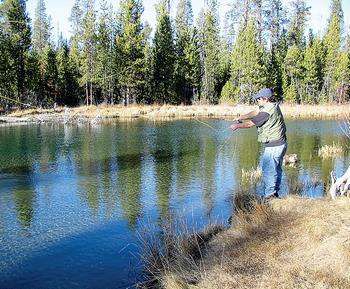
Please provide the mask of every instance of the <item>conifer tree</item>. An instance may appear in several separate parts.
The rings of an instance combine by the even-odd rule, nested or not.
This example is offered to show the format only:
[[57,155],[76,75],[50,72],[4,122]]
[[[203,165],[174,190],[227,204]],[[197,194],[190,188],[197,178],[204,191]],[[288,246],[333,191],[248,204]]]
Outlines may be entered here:
[[184,103],[190,103],[194,94],[195,94],[198,89],[198,84],[196,84],[196,74],[198,78],[198,74],[193,70],[195,65],[198,67],[198,63],[196,64],[196,58],[199,62],[199,54],[196,33],[193,26],[193,16],[191,2],[190,0],[180,0],[177,7],[177,13],[175,21],[176,27],[176,53],[177,53],[175,69],[175,74],[176,88],[179,100]]
[[300,47],[305,47],[305,43],[306,43],[304,36],[304,34],[309,15],[310,15],[310,8],[312,7],[307,6],[305,0],[293,0],[291,3],[292,8],[291,11],[291,16],[290,23],[288,31],[289,44],[292,45],[296,45]]
[[349,28],[348,32],[349,31],[346,37],[345,44],[345,52],[346,50],[349,54],[350,52],[350,26]]
[[228,81],[232,84],[227,84],[227,86],[231,86],[231,98],[237,101],[244,102],[249,102],[251,95],[267,84],[267,75],[264,51],[263,47],[259,44],[257,32],[253,21],[249,21],[246,27],[241,30],[239,34],[232,53],[231,60],[231,79]]
[[265,12],[267,16],[266,19],[267,31],[268,29],[270,39],[271,47],[277,45],[280,39],[282,31],[283,31],[283,26],[286,21],[286,17],[282,2],[281,0],[269,0],[267,4],[268,8]]
[[50,19],[47,15],[46,10],[45,0],[38,0],[36,9],[33,30],[33,39],[32,37],[33,46],[34,50],[38,51],[39,53],[43,52],[44,49],[49,43],[51,32],[51,28]]
[[152,59],[153,67],[152,69],[153,73],[153,85],[154,101],[161,103],[177,103],[178,101],[174,89],[175,84],[174,83],[175,61],[176,58],[173,38],[173,34],[167,1],[161,1],[157,7],[157,24],[153,42],[153,61]]
[[330,17],[329,23],[326,34],[324,38],[324,42],[326,54],[325,58],[324,79],[324,85],[323,89],[324,97],[325,99],[327,97],[329,101],[336,101],[337,95],[337,83],[335,75],[335,71],[337,70],[337,61],[340,55],[339,54],[341,46],[342,38],[341,32],[342,20],[340,17],[342,16],[342,12],[341,5],[338,0],[333,0],[332,2],[331,9],[332,13]]
[[224,17],[223,32],[223,39],[229,51],[231,52],[234,44],[236,33],[236,18],[237,16],[232,9],[227,10]]
[[111,15],[112,7],[107,5],[106,0],[101,1],[101,13],[98,24],[97,45],[96,73],[97,77],[97,83],[101,91],[102,97],[105,103],[112,103],[115,79],[115,75],[113,71],[113,61],[114,40],[113,25],[111,19]]
[[152,96],[153,90],[153,60],[151,35],[152,29],[149,24],[146,22],[145,23],[144,29],[145,41],[144,51],[145,63],[144,73],[145,77],[145,82],[141,96],[142,96],[139,100],[141,103],[148,104],[152,103],[153,99],[153,94]]
[[28,57],[26,63],[26,68],[27,74],[31,76],[30,77],[26,79],[26,84],[25,84],[28,91],[30,103],[31,105],[35,105],[40,106],[41,104],[40,99],[41,101],[41,96],[44,94],[43,87],[44,84],[40,68],[40,57],[38,53],[34,50],[33,49],[29,52]]
[[73,106],[78,104],[80,93],[81,95],[81,90],[79,86],[77,69],[71,59],[68,45],[66,41],[61,38],[59,42],[59,46],[56,57],[57,69],[57,89],[58,87],[57,103],[60,105],[64,105]]
[[342,6],[342,1],[340,0],[332,0],[331,3],[331,15],[335,16],[339,19],[340,23],[341,29],[343,28],[344,20],[344,14]]
[[273,45],[270,52],[268,52],[268,61],[267,66],[268,70],[267,79],[267,86],[273,89],[275,94],[276,100],[280,100],[280,99],[282,95],[282,73],[280,57],[278,49],[277,44]]
[[303,66],[305,71],[304,82],[304,89],[305,87],[303,98],[302,96],[302,101],[308,103],[317,103],[320,101],[319,96],[322,84],[322,77],[323,79],[322,70],[322,65],[324,60],[322,56],[323,56],[323,48],[321,40],[318,37],[311,40],[308,46],[305,51],[305,54],[303,62]]
[[268,81],[270,86],[274,89],[276,100],[282,100],[283,96],[283,66],[285,58],[287,54],[288,48],[288,40],[287,33],[286,29],[282,29],[281,34],[277,43],[272,45],[272,49],[270,53],[270,64],[271,74],[269,71]]
[[28,95],[25,85],[28,76],[26,72],[26,63],[31,43],[31,31],[29,23],[29,18],[26,9],[26,0],[5,0],[0,5],[0,10],[2,17],[3,26],[4,30],[3,31],[8,37],[8,54],[12,69],[14,72],[15,76],[13,80],[13,87],[18,100],[24,101],[26,96]]
[[55,103],[57,99],[58,89],[57,83],[58,75],[56,59],[56,52],[52,46],[48,45],[44,50],[43,52],[44,58],[43,56],[44,68],[43,78],[44,84],[44,99],[42,100],[42,104],[46,106],[50,106],[54,104]]
[[298,45],[294,44],[293,46],[289,47],[283,65],[283,86],[284,96],[286,101],[300,103],[303,92],[302,87],[304,74],[303,61],[303,53],[301,49]]
[[[9,36],[3,31],[3,27],[0,25],[0,96],[4,96],[11,97],[15,96],[16,92],[15,82],[13,81],[16,77],[15,71],[13,68],[13,61],[11,58],[10,48],[11,44]],[[1,103],[4,101],[0,98]]]
[[350,90],[350,62],[349,53],[345,51],[343,51],[338,54],[337,64],[336,68],[334,72],[334,76],[336,91],[336,96],[337,96],[335,100],[339,103],[342,103],[347,102],[350,100],[349,96]]
[[248,22],[252,17],[253,13],[253,6],[254,0],[235,0],[230,2],[230,8],[228,12],[232,22],[235,24],[239,24],[241,29],[243,29],[247,26]]
[[85,87],[86,105],[93,104],[94,100],[94,84],[96,81],[96,71],[95,67],[96,63],[96,19],[95,4],[95,0],[85,0],[83,7],[82,32],[81,38],[82,46],[81,66],[82,72],[81,85]]
[[216,0],[210,0],[206,9],[204,12],[203,26],[201,28],[202,61],[203,71],[202,78],[202,82],[201,101],[212,103],[216,104],[219,100],[219,93],[218,89],[219,79],[219,51],[220,45],[219,28],[218,9],[218,5]]
[[145,84],[145,61],[144,57],[145,37],[143,29],[143,25],[141,19],[143,11],[143,7],[140,0],[123,0],[121,3],[119,18],[120,18],[120,28],[117,37],[116,43],[120,61],[120,76],[119,81],[124,103],[125,104],[135,103],[141,97],[141,93]]
[[197,102],[200,98],[202,85],[201,81],[202,79],[202,68],[200,56],[200,51],[198,31],[196,27],[193,27],[191,35],[190,44],[187,48],[185,55],[187,64],[189,68],[188,72],[187,77],[192,89],[192,100]]
[[[70,18],[72,35],[70,41],[69,58],[75,70],[76,75],[79,80],[79,84],[82,85],[81,81],[82,69],[82,50],[83,44],[82,46],[83,23],[83,12],[81,0],[75,0],[74,4],[72,8]],[[85,89],[85,102],[87,103],[88,96]],[[79,100],[81,100],[80,98],[79,96]]]
[[253,15],[252,19],[254,19],[256,24],[257,36],[259,44],[262,45],[264,44],[264,40],[263,36],[265,28],[265,23],[264,15],[265,13],[263,5],[264,0],[252,0],[253,8]]
[[[224,85],[228,82],[231,77],[231,59],[232,49],[234,48],[230,48],[228,43],[227,42],[224,37],[221,37],[220,41],[219,58],[219,67],[218,80],[217,91],[220,92],[220,99],[221,97],[222,92]],[[221,99],[222,101],[225,99]]]

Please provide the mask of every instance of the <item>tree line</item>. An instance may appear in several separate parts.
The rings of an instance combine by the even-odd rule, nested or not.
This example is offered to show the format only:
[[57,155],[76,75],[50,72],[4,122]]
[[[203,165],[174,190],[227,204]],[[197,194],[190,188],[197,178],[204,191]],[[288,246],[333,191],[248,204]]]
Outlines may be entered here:
[[0,101],[3,106],[11,104],[7,98],[37,106],[49,107],[55,104],[72,106],[84,104],[117,103],[129,104],[140,103],[144,104],[159,103],[179,104],[232,102],[249,103],[251,95],[264,86],[273,87],[277,98],[294,103],[343,103],[350,100],[350,35],[345,35],[344,14],[340,0],[331,0],[330,13],[325,32],[315,34],[311,29],[307,31],[310,9],[305,0],[294,0],[286,7],[281,0],[232,0],[229,11],[225,14],[224,23],[220,23],[218,0],[207,0],[198,17],[194,19],[191,0],[177,0],[175,17],[172,17],[170,0],[157,0],[157,19],[154,32],[148,23],[142,21],[143,9],[142,0],[121,0],[117,11],[105,0],[101,0],[98,4],[93,0],[75,0],[70,16],[71,32],[70,39],[59,38],[53,42],[51,20],[46,11],[45,0],[38,0],[33,24],[29,18],[25,0],[3,0],[0,5]]

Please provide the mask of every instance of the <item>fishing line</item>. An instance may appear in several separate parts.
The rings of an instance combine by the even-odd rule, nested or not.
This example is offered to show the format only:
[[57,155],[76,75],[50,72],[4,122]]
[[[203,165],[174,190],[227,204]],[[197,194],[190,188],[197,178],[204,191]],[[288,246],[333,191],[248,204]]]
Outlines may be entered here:
[[[208,127],[218,133],[223,132],[223,130],[219,130],[207,123],[199,120],[196,117],[195,120],[196,121],[205,126]],[[227,145],[234,135],[230,134],[232,135],[230,135],[224,139],[224,142],[219,146],[218,151],[220,151]],[[234,146],[235,146],[234,150],[236,150],[237,146],[237,141],[236,141]]]
[[206,126],[210,128],[216,132],[219,132],[219,130],[205,122],[201,121],[196,118],[194,119],[201,124]]
[[27,104],[17,100],[10,98],[0,95],[0,99],[1,98],[12,101],[13,102],[24,105],[25,106],[29,107],[33,106],[31,104]]

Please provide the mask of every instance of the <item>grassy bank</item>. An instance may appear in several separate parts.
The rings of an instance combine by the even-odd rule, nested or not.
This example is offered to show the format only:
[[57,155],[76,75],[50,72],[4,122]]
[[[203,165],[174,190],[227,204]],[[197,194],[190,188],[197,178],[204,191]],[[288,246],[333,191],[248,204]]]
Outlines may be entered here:
[[[176,255],[169,259],[155,277],[159,280],[160,287],[166,289],[197,289],[266,288],[350,288],[350,198],[344,198],[333,201],[326,199],[313,200],[296,197],[289,197],[285,199],[277,199],[263,205],[255,204],[253,211],[249,213],[239,211],[233,221],[232,227],[223,231],[217,231],[217,235],[207,238],[200,236],[200,240],[205,240],[206,244],[200,244],[201,252],[194,255],[185,250],[178,250]],[[192,260],[184,263],[183,260]]]
[[[126,107],[119,105],[107,106],[103,104],[98,106],[84,106],[75,108],[37,109],[20,110],[14,111],[4,116],[0,117],[0,121],[5,122],[28,122],[57,121],[69,122],[89,120],[112,119],[130,120],[136,118],[156,119],[177,118],[204,117],[223,117],[232,118],[245,113],[257,108],[246,105],[199,105],[185,106],[157,105],[145,106],[133,105]],[[350,104],[342,105],[298,105],[282,104],[282,110],[286,118],[311,119],[343,119],[348,116],[350,109]]]

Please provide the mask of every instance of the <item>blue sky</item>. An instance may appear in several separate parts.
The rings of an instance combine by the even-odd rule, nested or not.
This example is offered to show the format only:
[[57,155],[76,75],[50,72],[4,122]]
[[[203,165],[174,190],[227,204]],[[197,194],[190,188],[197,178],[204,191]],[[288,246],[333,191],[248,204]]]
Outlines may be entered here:
[[[56,36],[58,31],[62,32],[64,36],[69,37],[70,35],[70,24],[68,20],[74,0],[46,0],[47,10],[48,14],[52,17],[53,33]],[[326,0],[322,1],[316,0],[307,0],[308,5],[312,6],[309,24],[316,32],[323,32],[329,15],[329,8],[331,0]],[[144,20],[146,20],[153,26],[156,20],[156,15],[154,6],[158,0],[144,0],[143,2],[145,10],[144,15]],[[345,17],[346,30],[348,31],[350,24],[350,0],[342,0]],[[31,19],[33,19],[37,0],[27,0],[27,7]],[[204,0],[192,0],[193,9],[195,17],[203,6]],[[230,2],[229,0],[219,0],[220,6],[221,17],[227,9]],[[171,0],[173,13],[174,12],[177,4],[177,0]],[[117,9],[119,0],[110,0],[114,5]],[[284,0],[284,2],[288,8],[288,4],[292,0]],[[100,0],[96,0],[97,4]]]

